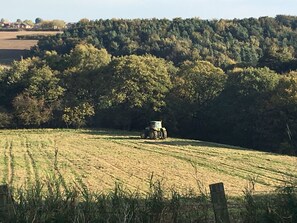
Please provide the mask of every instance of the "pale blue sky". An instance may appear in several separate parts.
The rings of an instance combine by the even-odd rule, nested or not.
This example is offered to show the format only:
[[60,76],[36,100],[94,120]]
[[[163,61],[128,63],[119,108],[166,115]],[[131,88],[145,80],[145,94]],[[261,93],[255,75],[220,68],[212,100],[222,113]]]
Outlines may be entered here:
[[203,19],[218,19],[223,18],[227,19],[256,17],[267,16],[274,16],[279,14],[292,15],[297,15],[297,0],[25,0],[8,0],[1,3],[0,18],[5,18],[11,21],[14,21],[19,18],[23,20],[28,19],[35,20],[35,18],[40,17],[46,20],[57,19],[61,19],[70,22],[75,22],[82,18],[94,19],[121,18],[167,18],[171,19],[177,17],[187,18],[196,17]]

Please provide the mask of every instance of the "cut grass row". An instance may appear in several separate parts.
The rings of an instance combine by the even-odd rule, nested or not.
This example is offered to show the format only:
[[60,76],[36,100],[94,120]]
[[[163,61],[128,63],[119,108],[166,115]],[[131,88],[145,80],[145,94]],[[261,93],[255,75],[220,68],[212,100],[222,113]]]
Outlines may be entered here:
[[249,180],[253,178],[256,183],[256,190],[263,191],[273,190],[278,186],[297,179],[297,158],[261,152],[230,146],[192,140],[170,138],[164,141],[159,140],[155,141],[139,139],[137,133],[102,130],[48,130],[0,130],[0,145],[2,149],[0,163],[0,169],[2,173],[2,183],[6,182],[14,186],[38,184],[49,178],[60,181],[64,190],[73,186],[80,190],[87,188],[93,191],[103,191],[107,192],[113,189],[116,182],[125,185],[129,191],[138,191],[142,194],[146,193],[152,174],[164,184],[165,189],[169,191],[173,188],[180,192],[186,192],[191,188],[197,188],[197,182],[202,184],[206,189],[208,184],[219,182],[224,182],[226,190],[233,195],[240,194],[247,185]]
[[[233,157],[231,153],[228,159],[232,162],[228,163],[223,159],[219,159],[222,154],[218,152],[204,152],[187,148],[177,148],[172,146],[168,146],[164,145],[160,146],[158,144],[152,143],[153,145],[145,149],[146,150],[154,153],[158,153],[164,156],[170,156],[177,159],[184,160],[188,162],[192,163],[200,168],[204,167],[209,170],[214,170],[214,171],[248,180],[248,176],[257,176],[256,180],[255,178],[256,183],[262,184],[267,186],[271,186],[274,184],[284,182],[290,178],[293,178],[293,180],[297,180],[297,175],[290,173],[267,167],[268,168],[262,167],[263,163],[262,159],[257,160],[257,156],[252,158],[257,161],[258,163],[250,162],[246,163],[246,165],[242,165],[242,159],[243,154],[241,154],[241,159],[237,156]],[[138,148],[136,149],[144,150],[143,146],[141,144],[131,141],[127,143],[121,141],[111,140],[124,146]],[[214,157],[218,157],[218,159],[212,159],[212,162],[209,162],[208,158],[209,156]],[[292,167],[292,171],[297,168],[293,163]],[[235,162],[239,162],[237,166],[234,165]],[[287,168],[291,164],[288,164]]]

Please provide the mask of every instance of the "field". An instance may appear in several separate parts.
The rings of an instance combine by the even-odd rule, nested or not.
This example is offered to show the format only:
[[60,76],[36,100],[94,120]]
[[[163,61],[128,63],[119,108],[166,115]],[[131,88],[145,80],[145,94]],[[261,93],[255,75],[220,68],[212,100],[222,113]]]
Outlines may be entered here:
[[207,188],[209,183],[224,182],[227,194],[240,195],[248,183],[249,179],[253,178],[256,182],[256,191],[269,191],[275,189],[275,186],[283,185],[287,180],[297,180],[297,158],[255,151],[229,146],[199,141],[174,138],[156,141],[140,139],[136,133],[116,131],[100,130],[56,130],[46,129],[44,130],[0,130],[0,161],[1,183],[7,182],[12,185],[18,187],[44,181],[48,178],[59,178],[65,187],[72,186],[82,188],[86,186],[92,191],[108,191],[114,188],[115,182],[122,183],[130,191],[146,192],[148,188],[150,177],[161,180],[167,189],[174,188],[182,193],[191,188],[198,189],[198,185]]
[[10,31],[12,32],[4,31],[0,31],[0,64],[8,64],[12,62],[13,60],[17,60],[21,58],[21,56],[25,55],[28,50],[33,46],[37,44],[37,40],[18,40],[17,37],[19,35],[53,35],[57,33],[58,32],[38,31]]

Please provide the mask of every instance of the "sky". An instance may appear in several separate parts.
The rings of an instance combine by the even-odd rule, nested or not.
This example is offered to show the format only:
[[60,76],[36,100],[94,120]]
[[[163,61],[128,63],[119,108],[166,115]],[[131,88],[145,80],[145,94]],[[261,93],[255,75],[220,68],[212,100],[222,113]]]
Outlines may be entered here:
[[47,20],[60,19],[69,22],[76,22],[83,18],[87,18],[91,20],[101,19],[124,18],[128,19],[139,18],[166,18],[170,19],[179,17],[184,18],[192,18],[194,17],[204,19],[224,19],[245,18],[267,16],[275,17],[277,15],[292,15],[297,16],[297,0],[25,0],[10,0],[1,2],[0,18],[5,18],[12,22],[18,19],[24,20],[29,19],[33,21],[38,17]]

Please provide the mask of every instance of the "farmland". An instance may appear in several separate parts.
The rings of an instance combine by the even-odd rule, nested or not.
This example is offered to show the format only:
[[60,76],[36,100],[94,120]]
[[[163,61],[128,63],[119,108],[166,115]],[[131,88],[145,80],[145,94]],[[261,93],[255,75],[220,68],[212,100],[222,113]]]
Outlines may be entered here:
[[155,141],[140,139],[137,133],[117,131],[99,130],[57,130],[45,129],[43,130],[0,130],[0,161],[1,183],[6,182],[16,187],[38,183],[52,177],[60,179],[65,188],[69,186],[82,188],[87,187],[92,191],[108,191],[113,189],[115,182],[122,183],[128,190],[144,193],[148,188],[150,177],[161,180],[167,190],[173,188],[183,193],[190,188],[198,189],[198,185],[207,188],[209,183],[224,182],[227,194],[240,195],[252,177],[256,183],[256,191],[272,191],[277,185],[282,185],[287,181],[297,179],[297,158],[293,157],[278,155],[218,144],[186,139],[170,138],[163,141],[159,140]]
[[5,31],[1,31],[3,32],[0,32],[0,64],[8,64],[13,60],[20,59],[20,57],[26,54],[26,53],[29,49],[37,44],[37,40],[18,40],[17,37],[19,35],[53,35],[57,33],[58,32],[32,31],[13,31],[9,32]]

